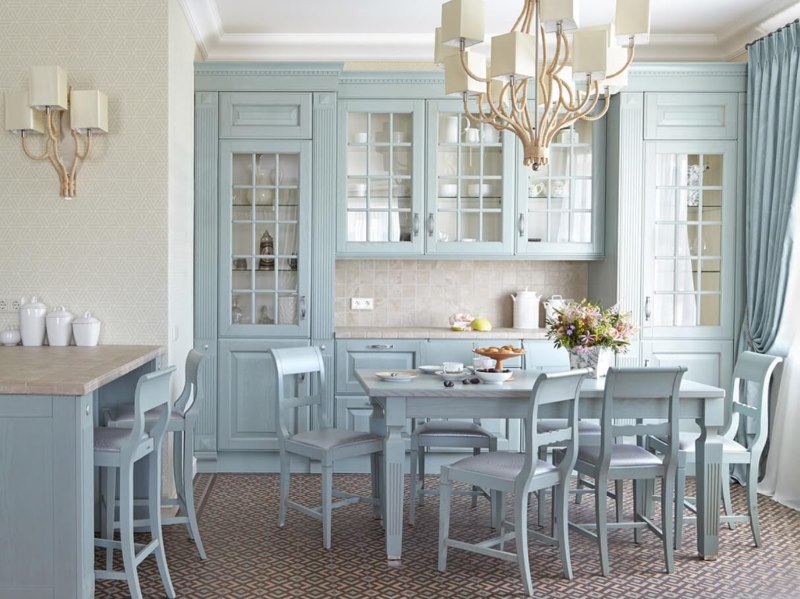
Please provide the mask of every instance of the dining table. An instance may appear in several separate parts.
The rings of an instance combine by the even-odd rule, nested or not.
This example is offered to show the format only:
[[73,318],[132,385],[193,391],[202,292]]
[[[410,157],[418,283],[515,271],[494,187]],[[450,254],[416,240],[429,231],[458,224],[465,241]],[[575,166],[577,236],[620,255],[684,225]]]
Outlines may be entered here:
[[[500,384],[456,384],[446,387],[439,376],[425,374],[393,380],[389,377],[380,378],[375,370],[357,369],[355,375],[369,398],[372,408],[370,423],[371,432],[384,438],[384,451],[377,475],[384,519],[386,558],[394,564],[402,559],[405,448],[406,442],[404,432],[408,418],[490,418],[525,419],[532,387],[541,369],[515,370],[512,379]],[[696,444],[697,554],[702,560],[715,560],[718,554],[720,521],[719,506],[723,441],[719,433],[725,422],[725,389],[685,379],[680,386],[680,418],[697,422],[701,432]],[[582,385],[579,401],[579,417],[590,419],[601,418],[605,378],[586,378]],[[615,411],[621,418],[666,418],[667,402],[661,399],[615,401]],[[564,417],[549,406],[540,406],[539,417]]]

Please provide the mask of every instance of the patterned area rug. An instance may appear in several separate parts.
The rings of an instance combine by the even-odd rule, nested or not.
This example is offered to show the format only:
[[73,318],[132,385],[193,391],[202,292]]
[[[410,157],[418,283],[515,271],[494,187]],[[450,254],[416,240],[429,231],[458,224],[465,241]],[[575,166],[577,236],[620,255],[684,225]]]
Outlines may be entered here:
[[[209,560],[201,562],[182,525],[165,527],[165,546],[174,587],[178,598],[437,598],[441,597],[498,598],[523,596],[516,564],[450,549],[447,573],[437,572],[438,499],[430,496],[418,511],[416,527],[405,526],[402,567],[392,567],[385,561],[383,531],[368,505],[358,504],[333,511],[333,550],[325,551],[321,545],[321,523],[290,509],[285,529],[277,529],[278,481],[277,474],[202,474],[196,479],[195,492],[200,509],[199,524]],[[748,524],[722,530],[720,559],[704,563],[694,557],[695,525],[686,525],[683,548],[676,552],[676,572],[665,574],[662,547],[656,536],[644,531],[641,544],[634,544],[632,531],[613,531],[610,536],[610,577],[600,576],[598,552],[595,543],[572,532],[570,536],[574,580],[564,580],[556,548],[530,542],[531,567],[536,597],[643,598],[800,598],[800,514],[765,497],[759,497],[763,546],[755,549]],[[450,536],[467,540],[488,538],[489,503],[482,500],[472,509],[470,497],[454,497]],[[319,475],[292,475],[292,497],[311,504],[319,501]],[[149,557],[138,568],[145,597],[165,597],[153,558]],[[369,494],[369,475],[335,475],[335,487],[355,493]],[[125,581],[97,581],[96,597],[129,597]],[[578,505],[570,505],[570,519],[586,522],[592,520],[593,501],[589,495]],[[733,496],[736,513],[744,513],[744,491],[734,485]],[[436,477],[428,477],[428,486],[437,484]],[[535,521],[535,504],[529,519]]]

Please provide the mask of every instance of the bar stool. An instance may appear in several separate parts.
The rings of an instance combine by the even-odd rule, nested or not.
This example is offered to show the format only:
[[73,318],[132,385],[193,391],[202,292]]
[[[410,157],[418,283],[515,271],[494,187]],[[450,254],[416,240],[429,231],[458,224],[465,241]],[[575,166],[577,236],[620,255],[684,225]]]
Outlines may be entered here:
[[[208,559],[199,532],[193,496],[193,465],[194,429],[198,414],[201,394],[201,388],[198,383],[198,372],[205,355],[193,349],[187,355],[185,366],[185,385],[170,412],[166,432],[173,432],[173,470],[177,498],[163,498],[160,505],[168,507],[178,507],[178,515],[162,518],[162,525],[185,524],[189,535],[194,541],[201,559]],[[106,412],[106,423],[108,427],[129,429],[133,427],[135,417],[134,406],[127,405]],[[146,429],[150,428],[157,417],[155,413],[146,415]],[[145,521],[134,521],[135,526],[147,525]]]
[[[106,518],[104,523],[103,538],[95,540],[95,546],[106,547],[106,570],[95,570],[95,579],[127,580],[131,596],[138,599],[142,596],[136,567],[151,553],[155,554],[159,571],[167,596],[173,599],[175,595],[168,569],[162,537],[160,507],[161,485],[161,445],[165,434],[169,413],[170,381],[174,366],[143,375],[138,381],[135,393],[133,427],[129,430],[104,427],[94,429],[94,465],[103,469],[101,473],[105,472],[105,498],[113,498],[116,494],[117,471],[119,472],[120,518],[120,541],[113,540],[113,522],[114,512],[112,499],[106,503]],[[148,519],[151,541],[145,545],[134,543],[134,497],[133,482],[134,464],[146,456],[148,460]],[[121,549],[124,567],[123,572],[113,570],[113,552],[115,548]],[[145,412],[156,410],[152,426],[145,428]]]

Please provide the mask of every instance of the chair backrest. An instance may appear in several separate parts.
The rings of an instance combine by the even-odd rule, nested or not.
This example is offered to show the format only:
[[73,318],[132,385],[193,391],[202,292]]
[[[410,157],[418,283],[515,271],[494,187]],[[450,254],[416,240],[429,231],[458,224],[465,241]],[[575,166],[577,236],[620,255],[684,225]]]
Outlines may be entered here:
[[[564,458],[559,462],[558,467],[562,475],[561,480],[565,480],[574,467],[577,454],[577,423],[579,398],[582,384],[588,369],[576,369],[557,373],[543,373],[538,376],[531,391],[527,415],[527,426],[525,426],[525,463],[515,483],[516,492],[524,492],[535,471],[540,446],[556,444],[565,450]],[[536,424],[539,418],[539,408],[544,405],[550,406],[558,412],[558,416],[566,421],[564,428],[545,432],[538,432]]]
[[[609,465],[613,446],[617,437],[636,435],[654,435],[663,438],[669,449],[664,453],[664,465],[668,467],[676,462],[678,448],[680,409],[679,411],[680,387],[683,375],[688,368],[680,366],[660,368],[610,368],[606,377],[602,414],[600,422],[601,430],[600,453],[599,465],[601,469],[607,469]],[[650,408],[655,401],[662,415],[659,419],[648,415],[647,422],[639,422],[635,424],[616,424],[617,419],[624,418],[624,422],[638,418],[627,411],[623,417],[614,412],[622,402],[634,402]],[[652,414],[652,410],[648,410],[648,414]]]
[[[306,347],[283,348],[270,350],[276,369],[276,418],[279,443],[293,435],[289,428],[289,423],[298,408],[307,406],[317,410],[317,417],[326,425],[328,424],[324,398],[325,382],[324,362],[320,349],[314,346]],[[293,397],[287,397],[285,376],[298,375],[302,377],[297,382],[295,393]]]
[[134,407],[134,422],[128,439],[123,445],[122,452],[129,451],[136,447],[143,437],[147,436],[146,429],[145,413],[160,407],[158,419],[149,430],[149,436],[154,440],[154,451],[159,449],[168,424],[171,393],[170,386],[172,373],[176,370],[176,366],[170,366],[160,370],[142,375],[139,379],[135,390]]
[[192,348],[188,353],[185,364],[185,382],[183,390],[176,400],[174,405],[175,409],[185,416],[189,413],[196,414],[199,407],[199,403],[198,399],[201,395],[198,374],[200,366],[206,355]]
[[760,453],[766,443],[768,428],[768,410],[767,408],[771,377],[778,364],[782,362],[782,358],[775,356],[745,351],[738,358],[734,369],[730,419],[730,423],[727,429],[726,436],[733,436],[738,429],[740,416],[748,419],[746,429],[748,437],[749,450]]

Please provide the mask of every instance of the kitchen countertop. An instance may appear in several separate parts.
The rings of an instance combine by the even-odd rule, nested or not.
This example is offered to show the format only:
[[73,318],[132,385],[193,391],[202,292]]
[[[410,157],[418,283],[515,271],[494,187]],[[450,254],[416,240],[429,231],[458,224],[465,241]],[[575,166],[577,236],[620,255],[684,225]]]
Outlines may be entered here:
[[445,327],[410,327],[347,326],[343,327],[336,327],[334,335],[338,339],[371,339],[375,338],[388,339],[545,339],[546,329],[530,329],[496,328],[487,332],[471,331],[453,331]]
[[159,346],[127,345],[103,345],[91,347],[52,347],[48,346],[34,347],[15,346],[9,347],[0,347],[0,394],[82,396],[95,390],[107,383],[124,375],[164,353],[164,349]]

